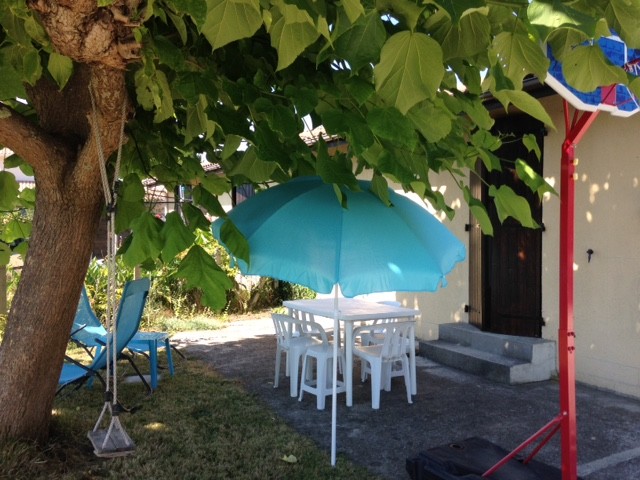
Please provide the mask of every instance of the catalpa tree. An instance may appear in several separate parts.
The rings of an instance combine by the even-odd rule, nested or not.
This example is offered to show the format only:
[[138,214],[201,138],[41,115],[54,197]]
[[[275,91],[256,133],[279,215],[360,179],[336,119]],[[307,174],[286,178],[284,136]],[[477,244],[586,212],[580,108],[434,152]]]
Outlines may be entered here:
[[[117,230],[133,232],[121,255],[130,266],[181,258],[179,273],[191,286],[201,288],[209,306],[223,307],[228,280],[212,259],[194,242],[195,230],[210,228],[204,212],[216,216],[224,214],[217,197],[237,185],[287,181],[294,176],[312,174],[346,189],[354,187],[356,174],[370,169],[374,188],[383,202],[388,179],[452,214],[443,195],[431,188],[430,174],[450,172],[486,233],[492,229],[482,203],[471,196],[466,181],[479,158],[490,171],[501,167],[494,153],[501,140],[490,132],[493,122],[483,103],[486,93],[550,125],[550,118],[538,102],[521,89],[526,75],[545,79],[548,63],[542,45],[547,42],[564,65],[567,78],[582,90],[616,82],[629,83],[623,69],[609,65],[596,43],[585,42],[616,31],[631,47],[640,47],[640,0],[576,0],[571,2],[512,0],[339,0],[2,0],[0,7],[0,145],[15,153],[4,164],[34,174],[36,191],[20,191],[13,175],[0,171],[0,210],[5,212],[0,239],[0,262],[6,263],[17,238],[29,239],[16,247],[26,257],[21,279],[12,303],[0,354],[0,438],[45,439],[56,385],[99,219],[104,207],[100,165],[112,176],[124,118],[124,137],[119,175],[122,179],[116,219]],[[143,181],[149,177],[171,189],[179,185],[193,185],[193,202],[160,222],[145,208]],[[533,227],[527,205],[507,187],[490,189],[502,218],[511,216]],[[347,141],[348,151],[331,155],[320,138],[313,152],[299,137],[307,122]],[[516,171],[533,190],[542,192],[550,188],[521,161]],[[202,157],[220,166],[220,175],[207,175],[201,164]],[[32,224],[15,213],[25,207],[34,208]]]

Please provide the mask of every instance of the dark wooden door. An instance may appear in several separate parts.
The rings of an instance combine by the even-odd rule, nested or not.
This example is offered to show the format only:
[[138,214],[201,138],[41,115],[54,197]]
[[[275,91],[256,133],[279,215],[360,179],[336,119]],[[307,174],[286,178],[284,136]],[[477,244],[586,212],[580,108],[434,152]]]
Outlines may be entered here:
[[[525,228],[510,217],[500,224],[494,204],[491,202],[487,205],[494,228],[494,237],[484,236],[482,249],[483,253],[484,311],[482,329],[496,333],[534,337],[540,337],[542,324],[541,305],[541,270],[542,228],[536,229]],[[495,131],[512,134],[512,139],[506,139],[497,154],[502,160],[502,172],[485,172],[485,178],[493,185],[508,185],[516,192],[527,199],[531,208],[533,219],[542,226],[542,205],[536,194],[532,192],[517,176],[515,170],[515,159],[520,158],[526,160],[538,173],[542,173],[542,160],[538,161],[533,153],[529,153],[520,140],[523,135],[529,133],[536,135],[538,143],[542,149],[543,141],[543,125],[529,117],[523,116],[509,116],[496,121]],[[489,199],[485,192],[484,198]]]

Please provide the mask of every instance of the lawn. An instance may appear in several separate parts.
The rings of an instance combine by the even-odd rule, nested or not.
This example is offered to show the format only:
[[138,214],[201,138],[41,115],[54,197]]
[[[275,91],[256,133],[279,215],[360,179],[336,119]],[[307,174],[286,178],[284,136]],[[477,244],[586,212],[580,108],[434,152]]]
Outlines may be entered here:
[[[161,388],[149,397],[140,383],[119,383],[118,397],[126,407],[136,407],[136,412],[122,414],[120,418],[126,431],[136,444],[135,452],[131,455],[113,459],[103,459],[95,456],[86,434],[93,428],[103,405],[103,393],[97,382],[93,389],[82,388],[60,396],[55,400],[51,440],[44,447],[14,443],[0,447],[0,479],[83,479],[116,478],[145,479],[155,478],[172,479],[372,479],[371,473],[339,457],[336,468],[331,468],[328,452],[322,451],[311,440],[297,434],[256,398],[247,393],[238,383],[227,380],[199,361],[181,359],[175,355],[176,373],[174,377],[164,376]],[[138,364],[144,367],[146,361],[139,359]]]

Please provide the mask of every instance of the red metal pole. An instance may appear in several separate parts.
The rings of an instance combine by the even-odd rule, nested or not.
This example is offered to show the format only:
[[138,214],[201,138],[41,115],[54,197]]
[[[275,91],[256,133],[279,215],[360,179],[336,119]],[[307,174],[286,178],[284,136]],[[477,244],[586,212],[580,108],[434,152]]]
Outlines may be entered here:
[[562,145],[561,165],[560,202],[561,207],[560,216],[560,308],[558,338],[560,397],[560,403],[561,413],[564,417],[561,430],[562,471],[562,480],[575,480],[577,476],[577,436],[575,404],[575,337],[573,321],[573,292],[574,230],[575,154],[574,145],[568,137]]
[[[594,112],[584,112],[579,118],[575,115],[571,126],[566,122],[567,130],[565,140],[562,146],[560,192],[560,256],[559,279],[560,284],[559,301],[558,358],[559,365],[560,397],[561,414],[564,418],[561,429],[562,475],[563,480],[577,480],[577,439],[576,416],[574,303],[574,280],[573,276],[574,254],[575,183],[575,165],[575,147],[596,117],[599,111]],[[565,120],[568,119],[568,102],[564,100]]]

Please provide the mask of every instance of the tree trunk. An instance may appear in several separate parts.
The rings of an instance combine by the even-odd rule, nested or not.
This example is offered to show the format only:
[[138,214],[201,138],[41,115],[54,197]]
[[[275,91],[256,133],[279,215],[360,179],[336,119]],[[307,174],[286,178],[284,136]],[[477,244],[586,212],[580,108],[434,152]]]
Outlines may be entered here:
[[82,285],[90,257],[92,242],[101,210],[100,188],[99,184],[95,186],[97,194],[87,201],[70,198],[58,202],[46,203],[42,201],[37,201],[32,240],[20,282],[12,304],[8,323],[0,353],[0,369],[2,380],[0,387],[0,438],[12,438],[31,439],[41,441],[47,438],[52,405],[61,369],[62,359],[66,348]]
[[[108,158],[117,148],[120,135],[122,105],[127,100],[123,71],[93,65],[79,67],[65,90],[61,92],[47,80],[42,80],[35,86],[28,89],[30,101],[38,113],[40,125],[32,124],[15,113],[0,118],[0,140],[34,168],[36,183],[36,201],[31,239],[20,282],[12,302],[4,337],[0,349],[0,442],[11,438],[44,441],[48,436],[51,411],[63,360],[84,279],[86,274],[104,200],[100,177],[98,146],[93,130],[99,131],[104,158]],[[95,98],[95,111],[89,96],[89,85]],[[76,125],[72,132],[68,130],[68,124]]]

